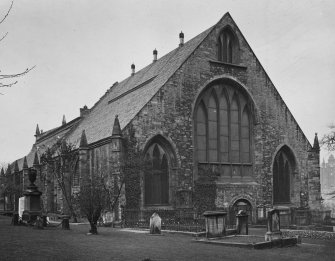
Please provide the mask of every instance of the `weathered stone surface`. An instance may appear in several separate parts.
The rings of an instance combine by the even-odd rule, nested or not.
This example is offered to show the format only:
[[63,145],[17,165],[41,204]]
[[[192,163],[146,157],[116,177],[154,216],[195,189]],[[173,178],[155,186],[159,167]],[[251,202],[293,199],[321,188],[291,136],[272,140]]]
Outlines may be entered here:
[[273,210],[268,211],[268,218],[267,231],[265,235],[265,241],[272,241],[277,240],[282,238],[282,233],[280,229],[280,213],[278,209],[271,209]]
[[240,210],[236,216],[236,226],[237,234],[246,235],[248,235],[248,216],[246,212],[242,210]]
[[153,214],[150,218],[150,234],[161,234],[161,219],[157,213],[153,213]]
[[226,219],[227,213],[222,211],[206,211],[203,215],[205,216],[206,224],[206,236],[207,238],[220,237],[224,236],[226,233]]

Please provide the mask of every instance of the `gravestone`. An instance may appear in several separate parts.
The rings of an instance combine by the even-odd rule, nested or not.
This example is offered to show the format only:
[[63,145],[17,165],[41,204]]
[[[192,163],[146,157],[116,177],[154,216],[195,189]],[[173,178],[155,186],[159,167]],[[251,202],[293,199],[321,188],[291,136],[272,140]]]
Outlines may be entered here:
[[103,213],[102,218],[104,226],[108,226],[112,225],[112,224],[114,220],[114,213],[112,212],[106,211],[108,212]]
[[27,209],[25,198],[26,197],[20,197],[19,200],[19,205],[18,210],[19,218],[22,219],[22,217],[23,211]]
[[271,241],[282,238],[282,233],[280,230],[280,213],[278,209],[272,209],[268,211],[267,227],[267,231],[265,235],[265,241]]
[[226,232],[226,220],[227,212],[221,211],[205,211],[203,215],[205,216],[206,226],[206,237],[209,238],[220,237],[225,236]]
[[[23,194],[25,198],[25,208],[24,210],[25,214],[23,213],[23,216],[26,215],[28,216],[28,222],[32,224],[32,223],[36,221],[37,216],[41,216],[42,212],[41,205],[41,199],[40,199],[42,192],[39,191],[34,183],[36,179],[37,171],[34,169],[29,169],[28,175],[30,183],[30,184],[27,188],[27,189]],[[25,220],[25,218],[22,219]]]
[[248,214],[243,210],[239,210],[238,214],[236,216],[236,226],[237,234],[246,235],[248,235]]
[[36,220],[34,224],[34,228],[37,229],[44,229],[43,222],[42,218],[39,216],[38,217],[37,215]]
[[153,213],[153,214],[150,218],[150,234],[161,234],[161,219],[157,213]]

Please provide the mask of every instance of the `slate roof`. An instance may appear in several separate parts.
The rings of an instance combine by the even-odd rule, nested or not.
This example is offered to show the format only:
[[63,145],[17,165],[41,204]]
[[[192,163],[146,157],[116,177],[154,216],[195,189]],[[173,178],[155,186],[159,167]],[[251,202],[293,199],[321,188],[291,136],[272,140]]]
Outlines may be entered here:
[[124,129],[127,125],[151,99],[157,92],[180,67],[195,50],[207,36],[214,26],[213,26],[187,42],[182,46],[177,48],[172,51],[121,82],[112,86],[100,100],[91,108],[90,112],[67,136],[67,141],[79,147],[80,138],[82,131],[85,130],[88,143],[92,143],[111,136],[115,117],[117,114],[120,122],[121,129]]
[[[202,42],[214,27],[213,26],[187,42],[182,46],[175,49],[119,83],[114,84],[99,100],[90,110],[89,114],[81,119],[77,118],[66,124],[41,133],[37,141],[33,146],[30,152],[26,155],[27,159],[28,167],[32,167],[34,160],[36,150],[39,156],[44,152],[47,147],[50,147],[60,138],[66,137],[67,141],[79,147],[82,131],[85,130],[88,144],[98,141],[111,136],[116,114],[118,117],[121,129],[124,129],[127,125],[139,112],[168,80],[180,67]],[[24,156],[17,160],[19,170],[23,169]],[[15,161],[10,165],[14,166]]]
[[[26,155],[28,167],[32,167],[33,165],[35,153],[37,150],[39,158],[41,154],[45,151],[47,147],[52,147],[57,141],[58,140],[64,137],[69,131],[70,130],[76,126],[80,120],[80,116],[71,121],[65,125],[62,125],[42,133],[38,138],[36,143],[33,146],[30,152]],[[19,170],[22,170],[23,168],[24,157],[21,158],[17,160]],[[14,166],[15,161],[10,165]]]

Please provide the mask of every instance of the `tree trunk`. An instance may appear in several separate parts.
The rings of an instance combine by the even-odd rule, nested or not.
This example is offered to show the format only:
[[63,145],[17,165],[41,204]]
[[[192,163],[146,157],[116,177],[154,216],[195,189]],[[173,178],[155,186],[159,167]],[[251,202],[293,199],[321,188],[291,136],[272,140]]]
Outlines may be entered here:
[[91,229],[88,231],[93,234],[98,234],[97,227],[97,223],[95,222],[90,222]]
[[78,223],[78,220],[76,214],[73,214],[73,223]]

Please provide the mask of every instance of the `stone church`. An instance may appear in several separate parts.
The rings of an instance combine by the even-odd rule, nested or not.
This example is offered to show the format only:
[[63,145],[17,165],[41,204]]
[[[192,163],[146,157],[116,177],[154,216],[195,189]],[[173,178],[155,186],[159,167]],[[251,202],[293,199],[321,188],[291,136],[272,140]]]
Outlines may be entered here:
[[[40,157],[44,150],[61,138],[74,145],[79,152],[75,173],[72,178],[72,191],[80,189],[80,180],[87,175],[93,176],[103,171],[111,171],[111,166],[128,160],[124,155],[124,138],[132,131],[136,140],[137,146],[149,167],[139,171],[132,184],[137,192],[133,193],[127,182],[116,215],[120,219],[130,213],[139,219],[147,212],[170,213],[201,213],[206,210],[227,210],[232,220],[238,209],[247,210],[251,223],[262,223],[266,217],[266,209],[278,208],[283,218],[283,223],[294,224],[297,210],[311,211],[321,207],[320,187],[319,146],[317,135],[312,146],[229,13],[226,13],[217,23],[192,39],[184,42],[184,33],[179,33],[179,43],[174,50],[159,58],[157,50],[153,50],[153,62],[137,72],[135,65],[131,64],[131,74],[127,79],[116,83],[90,108],[84,107],[80,109],[80,116],[51,130],[42,132],[37,128],[36,141],[29,155],[12,163],[11,170],[22,178],[25,169],[35,167],[41,172],[48,172],[40,163]],[[44,205],[51,212],[60,211],[62,199],[55,183],[39,186],[45,193]]]

